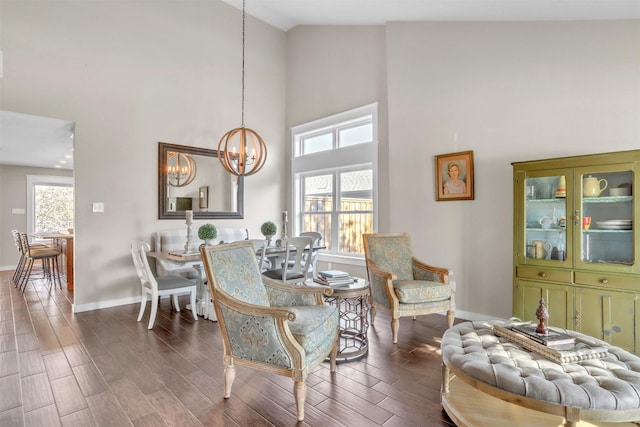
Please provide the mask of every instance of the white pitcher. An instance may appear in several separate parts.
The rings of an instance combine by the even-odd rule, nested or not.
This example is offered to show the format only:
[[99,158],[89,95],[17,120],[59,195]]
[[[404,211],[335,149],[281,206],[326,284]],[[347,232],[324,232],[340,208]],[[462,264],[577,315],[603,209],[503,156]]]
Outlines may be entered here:
[[603,190],[607,188],[608,183],[606,179],[600,179],[590,176],[583,178],[583,195],[586,197],[596,197],[600,195]]

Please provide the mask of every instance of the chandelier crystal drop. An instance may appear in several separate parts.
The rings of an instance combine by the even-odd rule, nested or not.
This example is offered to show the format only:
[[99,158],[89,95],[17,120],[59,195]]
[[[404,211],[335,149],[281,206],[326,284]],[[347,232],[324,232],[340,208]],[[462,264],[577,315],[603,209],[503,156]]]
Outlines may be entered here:
[[244,120],[245,86],[245,0],[243,0],[242,24],[242,115],[241,126],[233,129],[223,135],[218,144],[218,158],[224,168],[230,173],[237,176],[248,176],[257,172],[264,166],[267,156],[267,150],[266,145],[258,133],[251,129],[245,127]]

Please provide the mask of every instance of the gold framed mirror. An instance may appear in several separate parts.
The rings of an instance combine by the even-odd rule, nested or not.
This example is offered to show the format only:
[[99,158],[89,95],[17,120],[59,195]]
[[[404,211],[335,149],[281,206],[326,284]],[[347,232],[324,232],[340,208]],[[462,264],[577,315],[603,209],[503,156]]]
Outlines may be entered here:
[[[193,210],[194,219],[243,219],[243,178],[228,173],[219,162],[217,150],[158,142],[158,197],[159,219],[185,219],[186,210]],[[206,187],[206,203],[203,203],[203,187]]]

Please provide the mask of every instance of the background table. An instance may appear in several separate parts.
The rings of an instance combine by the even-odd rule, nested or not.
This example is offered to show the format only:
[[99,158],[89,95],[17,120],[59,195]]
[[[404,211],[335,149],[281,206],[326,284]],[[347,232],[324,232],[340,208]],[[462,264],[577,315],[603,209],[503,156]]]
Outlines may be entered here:
[[[266,246],[265,258],[268,259],[271,264],[271,268],[281,268],[280,264],[285,261],[284,260],[286,252],[286,247],[282,246]],[[326,245],[316,245],[311,248],[312,251],[326,249]],[[256,252],[257,255],[261,255],[261,249]],[[294,249],[290,254],[295,254],[296,252]],[[309,251],[309,249],[305,249],[305,253]]]

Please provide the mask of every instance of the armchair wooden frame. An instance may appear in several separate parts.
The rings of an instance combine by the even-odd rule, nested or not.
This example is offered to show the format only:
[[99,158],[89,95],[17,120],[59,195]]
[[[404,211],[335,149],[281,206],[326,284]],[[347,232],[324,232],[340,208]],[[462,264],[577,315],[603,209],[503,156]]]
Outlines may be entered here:
[[[298,421],[304,420],[304,405],[306,398],[306,381],[309,373],[329,356],[330,360],[330,369],[332,373],[336,371],[336,360],[338,349],[338,328],[335,332],[335,343],[311,362],[307,361],[304,348],[298,342],[292,333],[289,324],[299,318],[299,312],[296,306],[282,307],[257,305],[239,300],[224,291],[219,284],[219,279],[210,257],[211,252],[216,250],[217,246],[202,246],[201,252],[223,341],[224,355],[224,398],[230,398],[232,385],[235,378],[235,368],[236,364],[263,371],[292,378],[294,382],[293,392],[297,410]],[[225,315],[231,311],[258,318],[262,323],[275,326],[278,341],[281,345],[280,352],[291,360],[289,367],[278,366],[266,360],[250,360],[234,355],[232,342],[229,336]],[[296,286],[260,276],[267,292],[296,294],[295,298],[298,305],[324,305],[324,296],[332,294],[332,289],[319,286]],[[238,242],[223,246],[229,247],[247,245],[252,246],[252,242]]]
[[[412,304],[401,303],[394,289],[393,282],[397,277],[395,273],[381,269],[370,257],[369,237],[408,237],[408,233],[389,233],[387,234],[363,234],[367,274],[372,289],[371,300],[371,322],[374,323],[377,309],[381,309],[390,315],[393,343],[397,343],[400,317],[412,316],[414,320],[416,316],[440,312],[446,310],[448,327],[452,327],[455,319],[455,291],[452,287],[450,298],[435,303],[427,308],[420,307],[411,309]],[[428,265],[411,255],[412,268],[415,280],[426,280],[449,284],[449,276],[453,274],[450,269]],[[376,299],[374,290],[375,286],[383,289],[386,298]]]

